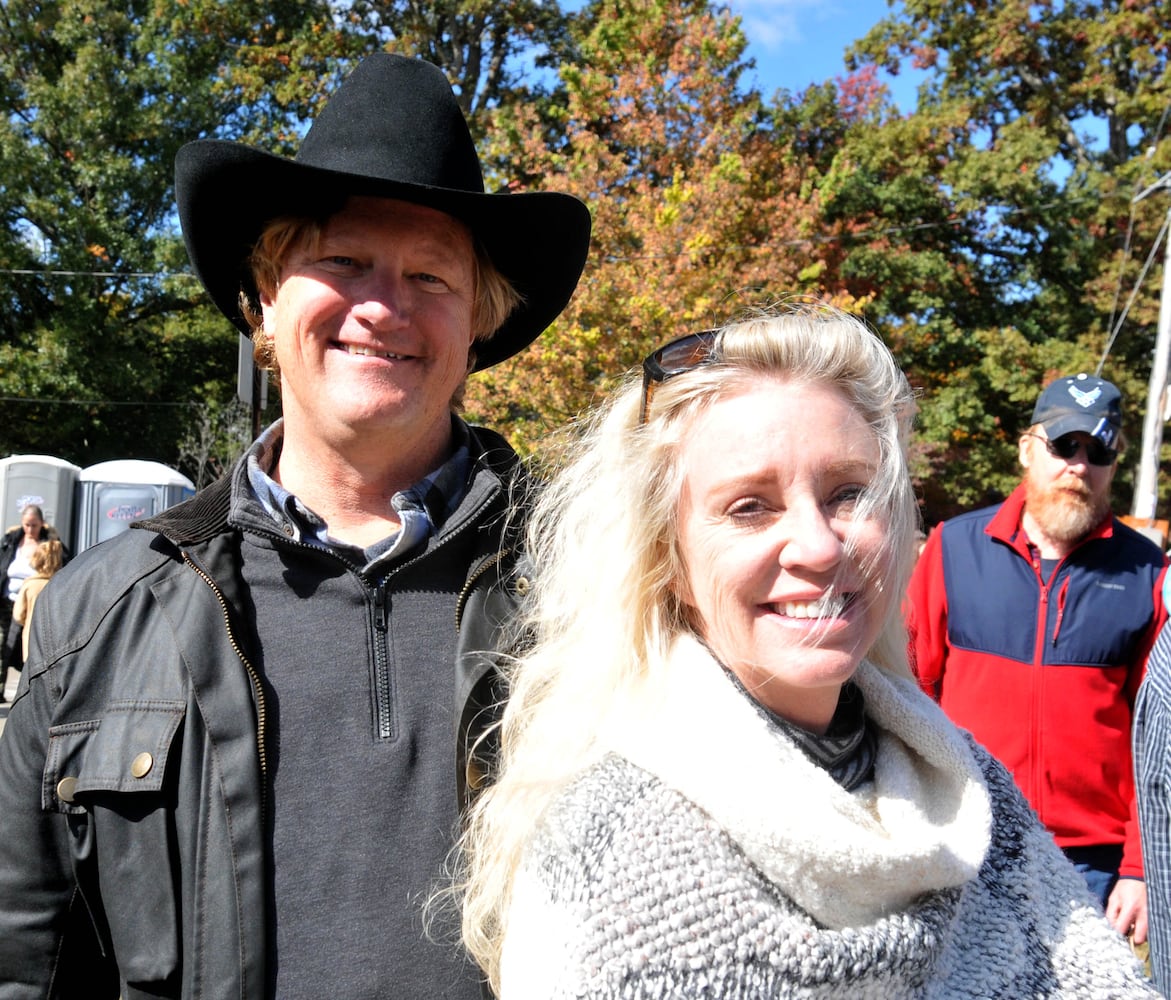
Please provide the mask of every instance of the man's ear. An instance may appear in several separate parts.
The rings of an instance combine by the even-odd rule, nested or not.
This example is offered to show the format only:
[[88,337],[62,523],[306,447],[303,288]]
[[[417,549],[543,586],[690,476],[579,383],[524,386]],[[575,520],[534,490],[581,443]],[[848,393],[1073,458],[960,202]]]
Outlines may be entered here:
[[260,330],[271,336],[270,329],[270,325],[273,319],[274,305],[274,299],[262,292],[258,294],[257,299],[262,320],[261,326]]
[[1023,433],[1019,439],[1018,446],[1018,456],[1021,466],[1026,470],[1030,467],[1031,461],[1031,446],[1037,439],[1031,437],[1029,433]]

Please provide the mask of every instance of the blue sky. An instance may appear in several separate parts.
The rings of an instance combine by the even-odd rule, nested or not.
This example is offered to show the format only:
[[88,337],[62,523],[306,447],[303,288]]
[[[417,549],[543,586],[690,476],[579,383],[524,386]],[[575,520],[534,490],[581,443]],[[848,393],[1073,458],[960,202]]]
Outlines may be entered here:
[[[740,16],[749,44],[748,54],[756,61],[756,82],[766,96],[783,87],[794,93],[845,74],[844,53],[849,44],[861,37],[875,24],[889,14],[888,0],[730,0],[729,7]],[[896,102],[904,112],[912,109],[915,97],[916,76],[905,68],[899,77],[887,80]]]

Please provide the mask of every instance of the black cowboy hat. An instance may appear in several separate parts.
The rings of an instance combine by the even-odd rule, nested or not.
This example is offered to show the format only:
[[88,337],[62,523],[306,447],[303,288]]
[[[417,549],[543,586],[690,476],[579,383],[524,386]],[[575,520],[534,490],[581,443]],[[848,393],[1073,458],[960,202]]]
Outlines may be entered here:
[[255,299],[257,293],[246,262],[266,223],[279,215],[331,213],[350,195],[399,199],[443,211],[466,224],[497,267],[524,299],[491,339],[476,343],[477,371],[516,354],[538,337],[567,304],[580,276],[588,250],[591,222],[587,207],[574,196],[552,192],[485,194],[479,160],[465,120],[443,71],[426,61],[379,52],[362,60],[331,97],[309,129],[293,161],[227,140],[200,140],[183,145],[176,157],[176,194],[182,230],[192,266],[218,308],[247,336],[251,331],[238,306],[241,289]]

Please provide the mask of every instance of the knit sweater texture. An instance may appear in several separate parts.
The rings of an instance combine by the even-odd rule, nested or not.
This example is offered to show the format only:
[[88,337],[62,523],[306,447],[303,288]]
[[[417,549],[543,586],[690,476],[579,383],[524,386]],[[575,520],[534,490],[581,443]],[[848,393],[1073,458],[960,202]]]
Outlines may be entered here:
[[1079,876],[1040,825],[1002,766],[960,732],[916,686],[863,663],[856,678],[880,737],[874,779],[851,793],[843,789],[750,704],[697,641],[682,638],[667,665],[617,711],[599,739],[607,752],[554,802],[534,837],[514,889],[502,959],[502,1000],[530,998],[862,998],[1065,997],[1108,998],[1156,996],[1123,939],[1107,924]]

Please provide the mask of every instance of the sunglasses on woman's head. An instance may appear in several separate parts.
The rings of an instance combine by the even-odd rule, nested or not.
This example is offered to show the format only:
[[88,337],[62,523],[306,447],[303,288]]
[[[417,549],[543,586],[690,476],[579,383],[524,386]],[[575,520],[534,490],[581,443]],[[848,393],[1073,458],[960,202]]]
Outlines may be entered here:
[[1116,461],[1118,453],[1117,449],[1109,448],[1096,438],[1091,437],[1084,442],[1071,433],[1052,439],[1047,438],[1029,431],[1029,435],[1043,441],[1049,454],[1057,458],[1067,461],[1075,457],[1084,443],[1087,463],[1097,466],[1111,466]]
[[685,335],[660,348],[647,357],[643,363],[643,385],[639,424],[645,423],[648,411],[656,386],[676,376],[687,372],[713,359],[713,346],[719,331],[707,330]]

